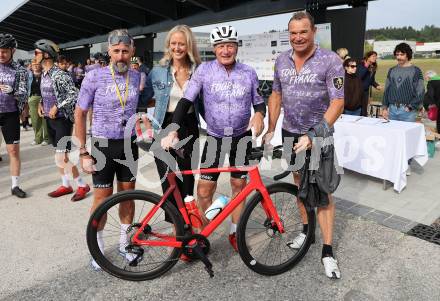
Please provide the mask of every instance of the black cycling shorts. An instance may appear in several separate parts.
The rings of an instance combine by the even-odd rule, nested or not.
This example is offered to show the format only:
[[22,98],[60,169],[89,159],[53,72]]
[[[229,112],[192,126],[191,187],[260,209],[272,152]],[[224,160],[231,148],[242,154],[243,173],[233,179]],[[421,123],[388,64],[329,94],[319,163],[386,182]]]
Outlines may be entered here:
[[[112,188],[115,174],[118,182],[135,182],[138,168],[138,163],[137,163],[139,156],[138,147],[135,142],[135,137],[131,137],[128,149],[131,153],[133,160],[126,162],[127,166],[114,160],[116,159],[123,160],[127,160],[124,150],[124,139],[115,139],[93,138],[92,136],[92,145],[91,156],[95,159],[97,171],[92,176],[93,186],[96,188]],[[131,166],[133,170],[133,174],[130,168]]]
[[[201,160],[201,168],[214,168],[223,167],[226,153],[229,155],[229,166],[244,166],[249,164],[248,156],[249,156],[252,150],[252,134],[250,130],[241,135],[236,137],[229,137],[219,138],[208,135],[205,143]],[[201,174],[200,179],[211,181],[217,181],[221,173],[210,173],[208,174]],[[231,172],[231,178],[244,179],[248,176],[246,171],[238,171],[236,172]],[[216,142],[216,146],[209,146],[215,142]]]
[[71,149],[71,139],[73,127],[73,123],[68,119],[64,117],[58,117],[54,119],[49,118],[45,116],[48,131],[48,135],[50,143],[55,147],[57,152],[69,152]]
[[0,113],[0,125],[4,139],[6,144],[19,144],[20,142],[20,120],[18,111],[14,111],[16,112],[12,112]]

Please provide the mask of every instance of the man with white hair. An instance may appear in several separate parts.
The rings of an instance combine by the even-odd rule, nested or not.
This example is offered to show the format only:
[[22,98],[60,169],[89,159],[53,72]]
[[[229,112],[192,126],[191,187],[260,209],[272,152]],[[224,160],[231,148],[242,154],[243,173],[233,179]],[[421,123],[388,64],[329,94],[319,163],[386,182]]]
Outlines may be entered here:
[[[237,32],[233,26],[220,26],[212,30],[210,39],[216,56],[215,60],[201,64],[196,70],[190,81],[182,99],[178,103],[173,118],[173,123],[181,125],[188,109],[198,96],[202,92],[205,111],[205,120],[207,124],[207,140],[204,146],[201,162],[203,168],[216,168],[222,165],[225,158],[225,153],[229,154],[229,166],[247,165],[246,155],[250,152],[252,145],[250,139],[252,135],[250,129],[254,128],[256,137],[260,135],[264,126],[263,121],[266,111],[266,107],[263,99],[258,93],[259,82],[255,70],[251,67],[236,61],[238,46]],[[197,189],[197,199],[202,210],[205,211],[211,205],[213,196],[216,190],[219,173],[201,174]],[[246,172],[231,172],[231,179],[232,197],[236,196],[246,185]],[[237,252],[236,231],[237,225],[244,203],[242,203],[232,212],[232,221],[230,229],[229,242]],[[171,131],[167,137],[162,140],[162,146],[167,149],[173,146],[177,137],[177,131]],[[256,111],[255,115],[251,118],[251,107]],[[236,162],[236,158],[245,158],[244,162]],[[210,147],[214,143],[214,148]]]
[[[135,135],[133,130],[125,129],[131,125],[129,121],[136,112],[139,95],[140,73],[130,68],[130,60],[134,53],[134,41],[125,28],[111,31],[108,38],[108,52],[111,60],[109,66],[95,69],[87,73],[82,83],[75,113],[76,135],[80,144],[80,159],[83,170],[92,175],[94,190],[94,198],[91,210],[92,214],[105,198],[113,194],[113,182],[116,174],[118,191],[133,190],[135,186],[137,170],[138,148],[135,142]],[[127,251],[128,240],[126,232],[133,220],[134,208],[134,202],[125,202],[120,204],[119,211],[121,226],[121,234],[119,252],[126,260],[131,261],[135,258],[134,254]],[[92,148],[90,155],[86,148],[86,122],[87,112],[91,107],[93,111],[92,136]],[[104,245],[102,234],[105,222],[98,226],[98,244],[103,253]],[[133,165],[128,166],[121,164],[119,160],[127,160],[133,158]],[[96,270],[101,269],[93,259],[90,265]],[[98,166],[104,164],[102,169],[96,170],[94,163],[96,158]],[[124,144],[129,145],[128,154]]]

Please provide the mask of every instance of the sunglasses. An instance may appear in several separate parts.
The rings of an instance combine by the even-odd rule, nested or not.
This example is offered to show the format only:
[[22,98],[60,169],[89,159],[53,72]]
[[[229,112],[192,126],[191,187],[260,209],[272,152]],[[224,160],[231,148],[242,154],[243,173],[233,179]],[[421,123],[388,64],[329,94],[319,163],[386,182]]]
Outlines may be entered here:
[[131,45],[133,40],[132,39],[130,36],[126,35],[122,36],[114,36],[110,37],[108,42],[109,42],[110,45],[117,45],[120,43],[122,43],[126,45]]
[[357,65],[348,65],[348,67],[353,68],[357,68]]

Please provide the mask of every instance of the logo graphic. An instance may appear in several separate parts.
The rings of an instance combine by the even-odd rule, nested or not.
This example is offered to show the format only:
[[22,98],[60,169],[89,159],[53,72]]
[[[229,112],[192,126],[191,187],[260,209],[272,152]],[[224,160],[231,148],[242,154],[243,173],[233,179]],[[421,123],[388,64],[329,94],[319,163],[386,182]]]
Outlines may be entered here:
[[337,90],[341,90],[344,84],[344,80],[343,77],[336,77],[334,78],[333,79],[333,84],[334,86]]

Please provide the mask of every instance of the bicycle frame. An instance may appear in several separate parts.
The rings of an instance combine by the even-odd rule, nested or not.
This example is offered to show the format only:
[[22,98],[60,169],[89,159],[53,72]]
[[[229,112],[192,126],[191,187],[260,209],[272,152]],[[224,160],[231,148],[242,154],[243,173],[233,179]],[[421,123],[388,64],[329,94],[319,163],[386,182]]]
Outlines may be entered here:
[[245,201],[247,197],[254,191],[258,191],[263,196],[262,206],[268,218],[273,220],[281,234],[284,233],[284,228],[274,205],[262,180],[257,166],[250,166],[248,167],[230,167],[180,171],[175,173],[170,173],[166,176],[169,183],[169,187],[161,199],[159,203],[154,206],[142,221],[142,225],[137,231],[133,237],[132,242],[137,245],[154,246],[182,247],[182,242],[173,237],[168,237],[164,235],[156,235],[164,240],[163,241],[151,240],[142,240],[138,238],[150,220],[171,194],[175,198],[177,206],[184,220],[185,224],[191,225],[191,223],[179,189],[176,183],[176,175],[206,174],[213,173],[233,172],[242,171],[247,171],[250,179],[242,191],[236,196],[228,202],[221,212],[210,221],[200,233],[203,236],[208,237],[233,211],[241,202]]

